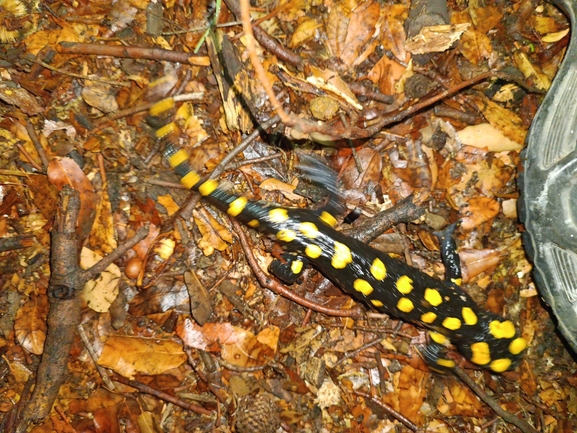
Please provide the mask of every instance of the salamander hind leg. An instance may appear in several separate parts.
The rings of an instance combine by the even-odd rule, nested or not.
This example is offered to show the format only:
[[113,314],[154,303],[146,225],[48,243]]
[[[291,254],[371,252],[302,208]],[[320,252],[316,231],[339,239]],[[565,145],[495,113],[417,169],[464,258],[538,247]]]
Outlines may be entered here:
[[428,344],[419,348],[419,352],[431,370],[441,373],[445,373],[454,368],[456,364],[454,360],[448,357],[448,353],[449,351],[447,347],[450,343],[449,339],[443,335],[436,332],[432,331],[429,333],[430,339]]

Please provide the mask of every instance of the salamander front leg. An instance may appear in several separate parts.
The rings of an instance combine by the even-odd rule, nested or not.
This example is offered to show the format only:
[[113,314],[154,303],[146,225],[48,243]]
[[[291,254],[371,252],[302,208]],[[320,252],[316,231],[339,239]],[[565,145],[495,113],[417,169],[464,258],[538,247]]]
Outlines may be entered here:
[[309,263],[307,259],[295,253],[289,252],[282,253],[281,259],[276,259],[269,265],[269,271],[278,278],[288,284],[294,284],[300,277],[305,267]]
[[445,279],[459,286],[462,286],[462,276],[459,256],[457,252],[457,246],[453,236],[456,228],[460,225],[460,221],[459,221],[450,225],[442,231],[433,233],[438,237],[440,244],[441,257],[446,269],[445,274]]

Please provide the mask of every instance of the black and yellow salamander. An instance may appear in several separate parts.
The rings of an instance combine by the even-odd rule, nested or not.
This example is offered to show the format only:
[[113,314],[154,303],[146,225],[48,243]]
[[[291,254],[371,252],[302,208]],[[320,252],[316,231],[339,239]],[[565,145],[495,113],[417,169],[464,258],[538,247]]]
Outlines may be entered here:
[[[343,234],[334,228],[337,222],[334,216],[326,210],[311,210],[287,208],[276,205],[250,201],[244,197],[231,194],[220,188],[216,180],[203,180],[190,166],[188,152],[175,147],[173,133],[178,127],[170,122],[156,131],[157,138],[161,140],[164,147],[164,155],[186,188],[196,191],[209,203],[248,226],[273,237],[285,248],[284,263],[279,262],[270,269],[284,280],[295,281],[309,262],[348,294],[381,312],[430,329],[430,343],[423,352],[425,360],[435,369],[451,369],[456,363],[447,356],[447,347],[451,342],[465,358],[498,374],[513,368],[527,346],[525,339],[519,336],[512,322],[479,307],[459,285],[460,271],[450,229],[441,239],[443,257],[454,266],[448,266],[448,281],[438,280],[357,240]],[[169,100],[164,100],[152,107],[149,114],[156,117],[173,109],[174,103]]]

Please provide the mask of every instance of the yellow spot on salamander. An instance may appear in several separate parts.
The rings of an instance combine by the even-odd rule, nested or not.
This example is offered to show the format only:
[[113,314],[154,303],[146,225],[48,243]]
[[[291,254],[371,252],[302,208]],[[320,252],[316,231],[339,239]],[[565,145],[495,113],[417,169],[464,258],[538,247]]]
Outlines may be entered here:
[[386,268],[383,262],[378,258],[376,258],[373,262],[371,266],[370,271],[374,278],[379,281],[383,281],[385,278],[387,273]]
[[412,286],[413,281],[411,278],[406,275],[400,276],[396,283],[396,287],[399,292],[403,294],[409,294],[413,289],[413,284]]
[[496,338],[500,339],[501,338],[510,338],[514,337],[516,332],[514,326],[512,322],[508,320],[501,322],[496,320],[489,323],[489,330],[491,334]]
[[326,224],[331,227],[335,227],[337,223],[337,220],[329,213],[325,211],[323,211],[320,216],[319,219]]
[[437,343],[442,345],[446,345],[449,344],[449,339],[440,333],[431,331],[429,334],[432,340]]
[[424,294],[424,299],[429,302],[432,306],[436,306],[440,305],[443,301],[441,296],[438,290],[436,289],[426,288]]
[[283,229],[278,232],[276,236],[278,240],[282,241],[283,242],[292,242],[296,237],[297,236],[295,231],[288,229]]
[[527,342],[524,338],[520,337],[515,339],[509,344],[509,350],[511,354],[516,355],[517,355],[523,351],[524,351],[527,346]]
[[320,257],[322,253],[322,249],[317,245],[313,244],[309,245],[305,248],[305,254],[309,257],[313,259]]
[[229,206],[227,212],[230,216],[235,217],[239,215],[244,209],[248,203],[248,199],[245,197],[239,197],[233,201]]
[[460,328],[461,326],[461,320],[457,318],[453,317],[448,317],[443,320],[442,325],[447,329],[452,330],[456,330]]
[[203,183],[203,184],[199,186],[198,190],[201,195],[203,196],[207,196],[209,195],[217,189],[218,185],[218,181],[214,180],[208,180]]
[[156,130],[155,134],[157,138],[158,139],[162,138],[172,133],[176,130],[176,124],[173,122],[171,122]]
[[295,274],[300,274],[300,273],[302,270],[303,266],[303,262],[299,260],[296,260],[291,263],[291,271]]
[[490,350],[488,343],[484,342],[477,342],[470,346],[472,353],[471,361],[478,365],[486,365],[491,361]]
[[175,105],[175,103],[174,98],[168,98],[160,101],[156,103],[150,108],[149,112],[151,116],[158,116],[161,114],[173,109]]
[[406,312],[404,313],[409,313],[414,309],[414,305],[412,301],[407,298],[404,297],[400,298],[397,304],[397,308],[401,311]]
[[288,218],[288,213],[286,209],[282,208],[274,208],[276,209],[272,209],[269,213],[269,218],[272,223],[281,223],[287,221],[289,217]]
[[191,170],[184,176],[180,179],[180,183],[188,189],[192,189],[200,180],[200,176],[195,172]]
[[472,309],[468,307],[463,307],[462,311],[462,315],[464,323],[467,325],[474,325],[477,323],[478,319],[476,315]]
[[512,362],[510,359],[506,358],[501,358],[503,359],[497,359],[491,362],[490,365],[491,370],[492,370],[497,373],[501,373],[507,370],[510,366]]
[[448,368],[453,368],[455,367],[455,363],[453,360],[440,358],[440,359],[437,360],[437,364],[443,367]]
[[354,281],[353,286],[355,290],[361,293],[366,296],[370,295],[373,291],[374,290],[372,286],[366,281],[362,279],[358,279]]
[[310,239],[314,239],[314,238],[318,237],[319,233],[317,226],[314,223],[310,222],[304,222],[299,225],[299,229],[302,234],[306,237]]
[[336,269],[342,269],[346,267],[346,265],[352,262],[352,255],[350,249],[345,245],[339,242],[335,241],[334,244],[334,254],[331,261],[332,266]]
[[259,227],[260,223],[258,220],[254,219],[247,223],[247,225],[253,228],[255,228]]
[[383,307],[384,303],[379,300],[374,299],[370,301],[372,302],[371,303],[376,307]]
[[430,324],[433,323],[436,319],[437,318],[437,314],[433,312],[428,312],[423,314],[422,313],[421,320],[424,323]]
[[178,166],[184,162],[188,161],[189,157],[189,155],[184,149],[180,149],[177,151],[167,159],[171,167],[174,168]]
[[462,285],[462,278],[452,278],[451,280],[455,285],[460,286]]

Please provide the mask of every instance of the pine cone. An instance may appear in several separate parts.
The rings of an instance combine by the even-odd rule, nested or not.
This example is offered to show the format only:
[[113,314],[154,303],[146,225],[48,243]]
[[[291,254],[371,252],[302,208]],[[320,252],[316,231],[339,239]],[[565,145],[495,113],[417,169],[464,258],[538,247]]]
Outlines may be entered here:
[[280,410],[276,403],[273,395],[265,392],[260,394],[255,397],[247,396],[240,400],[238,409],[236,413],[236,418],[235,425],[237,433],[275,433],[280,425]]

